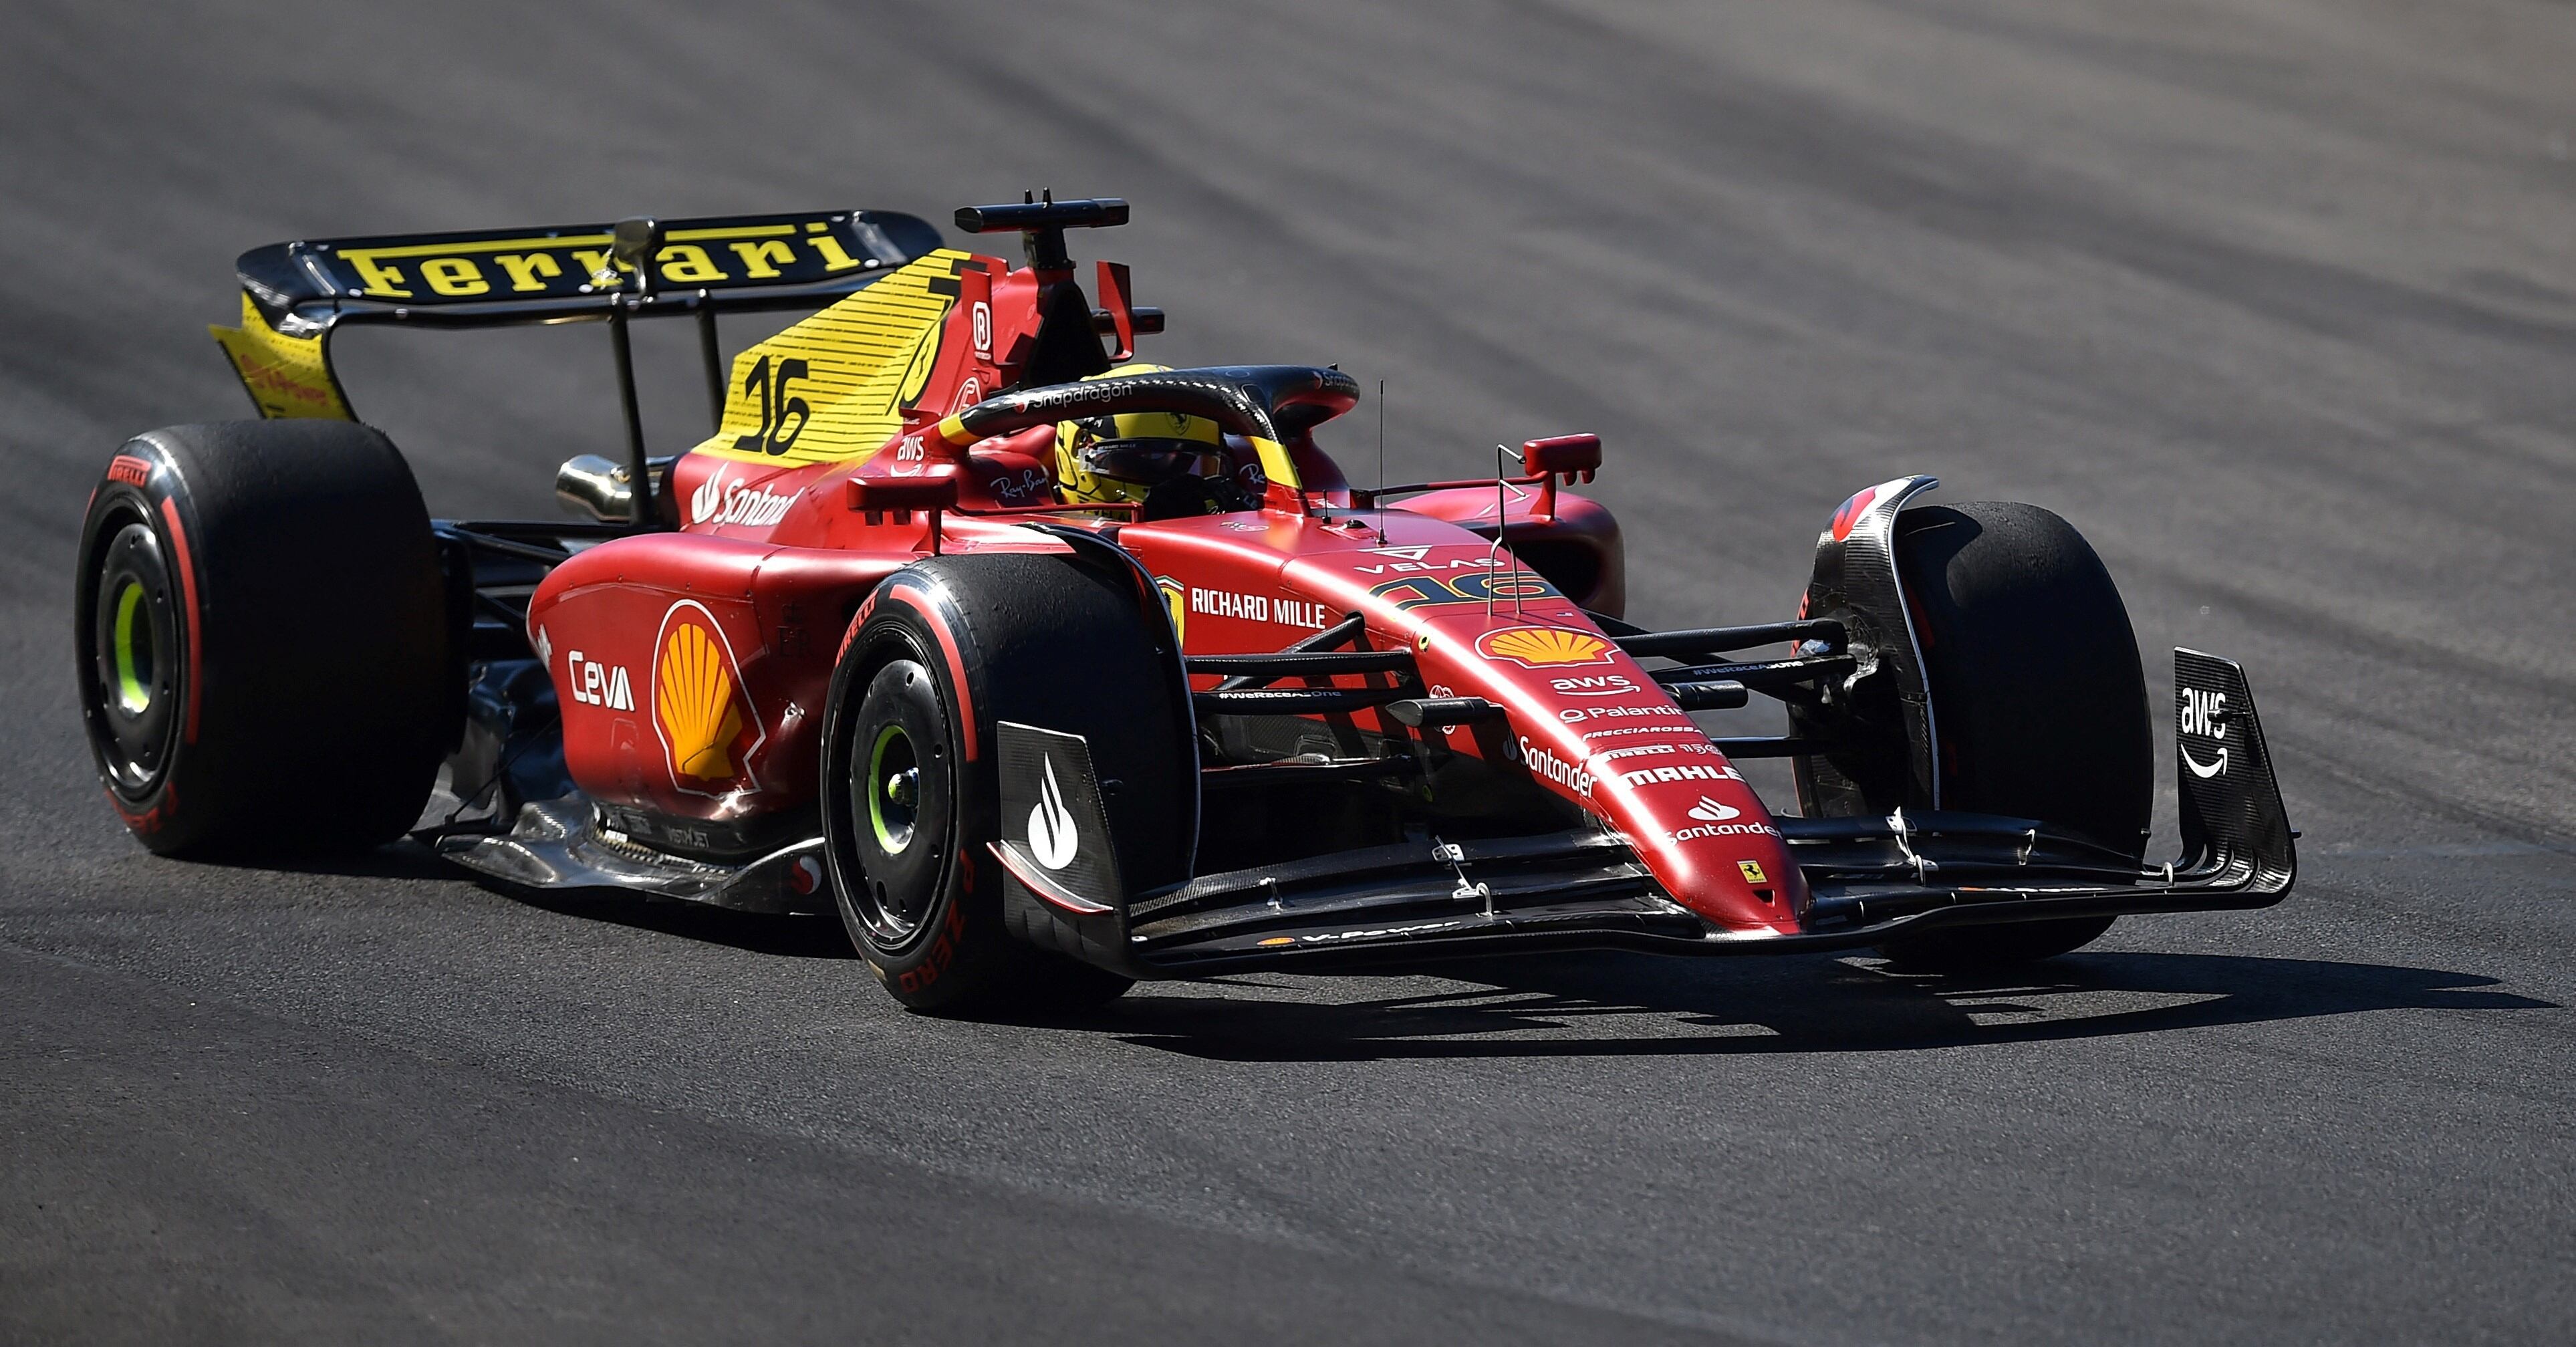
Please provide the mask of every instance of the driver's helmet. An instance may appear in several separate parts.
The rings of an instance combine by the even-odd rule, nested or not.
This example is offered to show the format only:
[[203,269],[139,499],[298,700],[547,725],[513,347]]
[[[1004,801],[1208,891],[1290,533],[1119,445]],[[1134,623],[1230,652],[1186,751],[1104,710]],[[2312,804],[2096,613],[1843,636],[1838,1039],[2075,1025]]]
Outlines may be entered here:
[[[1142,412],[1065,421],[1057,425],[1056,466],[1061,498],[1068,504],[1142,502],[1153,487],[1184,477],[1225,477],[1227,470],[1220,427],[1212,420],[1178,413]],[[1096,378],[1162,372],[1170,367],[1137,362],[1111,369]]]

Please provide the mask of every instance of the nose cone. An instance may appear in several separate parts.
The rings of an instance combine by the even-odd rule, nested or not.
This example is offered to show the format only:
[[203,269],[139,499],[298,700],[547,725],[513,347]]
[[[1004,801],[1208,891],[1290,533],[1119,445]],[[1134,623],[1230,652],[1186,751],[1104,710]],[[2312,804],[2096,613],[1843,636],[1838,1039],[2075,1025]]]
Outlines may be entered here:
[[1671,898],[1729,931],[1786,933],[1797,929],[1796,912],[1804,907],[1803,881],[1767,808],[1723,754],[1647,672],[1580,615],[1552,615],[1544,622],[1490,623],[1473,614],[1426,621],[1419,639],[1426,672],[1463,693],[1498,702],[1510,712],[1514,755],[1539,783],[1571,799],[1624,835]]
[[1730,763],[1701,735],[1695,754],[1687,740],[1673,743],[1673,756],[1612,757],[1618,748],[1596,756],[1599,801],[1671,897],[1704,918],[1733,931],[1789,933],[1798,929],[1796,914],[1805,907],[1805,883],[1771,814]]
[[1451,749],[1525,770],[1536,784],[1566,798],[1625,837],[1667,895],[1721,930],[1751,934],[1793,932],[1807,900],[1803,881],[1769,812],[1720,751],[1642,666],[1563,594],[1489,541],[1442,522],[1399,515],[1391,544],[1316,552],[1289,562],[1279,574],[1285,588],[1335,611],[1364,611],[1375,630],[1394,632],[1411,645],[1431,697],[1477,697],[1505,708],[1508,730],[1454,726],[1438,731]]

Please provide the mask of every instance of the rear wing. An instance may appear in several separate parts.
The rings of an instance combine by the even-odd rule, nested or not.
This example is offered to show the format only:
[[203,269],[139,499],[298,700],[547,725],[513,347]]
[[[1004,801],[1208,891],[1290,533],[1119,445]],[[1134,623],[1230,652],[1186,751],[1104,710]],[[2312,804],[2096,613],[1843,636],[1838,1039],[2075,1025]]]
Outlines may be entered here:
[[[821,308],[942,245],[938,229],[918,217],[891,212],[839,211],[286,242],[252,249],[236,262],[243,298],[241,326],[210,328],[263,416],[356,419],[329,361],[328,338],[342,324],[390,323],[430,327],[481,327],[689,315],[699,317],[703,344],[714,348],[713,316],[720,312]],[[619,248],[619,233],[646,246]]]

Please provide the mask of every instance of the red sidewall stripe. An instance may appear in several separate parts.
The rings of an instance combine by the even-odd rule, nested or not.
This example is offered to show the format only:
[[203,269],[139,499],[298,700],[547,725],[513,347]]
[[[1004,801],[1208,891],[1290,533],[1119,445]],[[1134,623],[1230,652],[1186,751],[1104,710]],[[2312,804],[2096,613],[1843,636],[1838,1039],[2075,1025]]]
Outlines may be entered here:
[[173,499],[165,497],[160,501],[160,509],[171,535],[186,606],[189,696],[183,736],[186,743],[197,742],[202,698],[202,618],[190,546]]
[[980,751],[976,716],[965,669],[956,640],[947,623],[928,598],[908,588],[898,587],[891,590],[891,597],[920,613],[940,644],[958,695],[963,757],[970,762],[980,760]]

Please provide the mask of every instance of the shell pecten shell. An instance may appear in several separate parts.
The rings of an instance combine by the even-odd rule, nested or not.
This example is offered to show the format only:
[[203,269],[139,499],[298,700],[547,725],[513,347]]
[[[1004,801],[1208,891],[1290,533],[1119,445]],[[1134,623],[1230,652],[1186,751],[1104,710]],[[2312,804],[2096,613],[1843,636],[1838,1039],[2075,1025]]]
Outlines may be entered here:
[[671,630],[662,653],[657,678],[656,713],[671,748],[676,773],[699,780],[724,780],[738,775],[729,753],[743,726],[732,674],[724,652],[700,624],[683,621]]
[[1594,634],[1558,628],[1519,627],[1490,632],[1478,639],[1476,648],[1488,657],[1508,659],[1529,667],[1544,667],[1610,662],[1610,642]]

